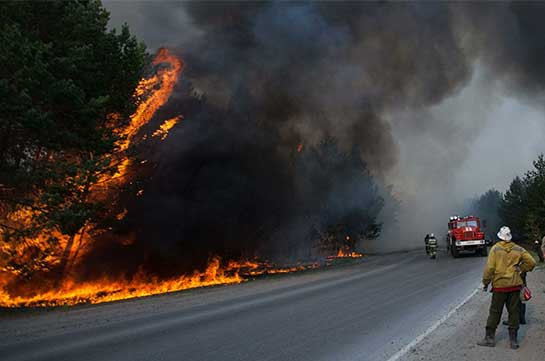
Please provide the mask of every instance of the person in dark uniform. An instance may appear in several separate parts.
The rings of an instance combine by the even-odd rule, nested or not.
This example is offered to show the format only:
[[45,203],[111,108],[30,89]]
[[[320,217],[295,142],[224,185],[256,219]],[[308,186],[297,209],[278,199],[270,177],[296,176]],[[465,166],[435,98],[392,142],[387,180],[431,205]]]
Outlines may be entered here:
[[542,257],[544,257],[545,259],[545,235],[542,240],[541,249],[541,253]]
[[[544,257],[545,257],[543,250],[542,252],[542,249],[545,244],[543,243],[543,239],[540,243],[539,239],[534,242],[534,250],[537,254],[541,263],[545,262],[544,261]],[[545,240],[545,237],[544,238]]]
[[435,240],[434,234],[432,233],[428,234],[427,234],[425,238],[425,244],[426,254],[429,255],[430,249],[429,245],[429,241],[430,239],[434,239]]
[[427,256],[429,253],[429,248],[428,243],[430,236],[430,234],[426,234],[424,241],[425,241],[425,249]]

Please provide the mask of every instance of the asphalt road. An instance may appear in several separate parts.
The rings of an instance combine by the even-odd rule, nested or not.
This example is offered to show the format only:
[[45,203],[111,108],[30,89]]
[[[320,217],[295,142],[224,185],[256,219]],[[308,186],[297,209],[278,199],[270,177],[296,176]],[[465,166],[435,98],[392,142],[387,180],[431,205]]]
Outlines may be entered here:
[[233,286],[225,286],[143,299],[68,309],[3,315],[0,320],[0,361],[21,360],[113,360],[117,361],[156,360],[219,360],[223,361],[240,360],[385,360],[420,334],[478,287],[484,258],[474,256],[454,259],[442,254],[437,260],[429,260],[421,252],[372,257],[359,264],[331,270],[261,280]]

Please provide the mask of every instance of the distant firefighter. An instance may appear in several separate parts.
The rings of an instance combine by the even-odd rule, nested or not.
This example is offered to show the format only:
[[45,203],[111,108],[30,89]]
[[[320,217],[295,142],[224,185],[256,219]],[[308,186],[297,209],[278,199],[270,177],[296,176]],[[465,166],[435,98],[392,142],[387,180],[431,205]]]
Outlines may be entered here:
[[426,254],[430,256],[433,259],[435,259],[437,251],[437,241],[433,233],[431,233],[426,235],[425,240]]

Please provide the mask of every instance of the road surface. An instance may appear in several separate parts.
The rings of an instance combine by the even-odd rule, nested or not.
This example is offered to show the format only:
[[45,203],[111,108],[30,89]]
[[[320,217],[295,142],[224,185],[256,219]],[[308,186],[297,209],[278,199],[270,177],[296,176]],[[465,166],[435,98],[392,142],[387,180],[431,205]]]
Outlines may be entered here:
[[1,361],[24,360],[132,361],[141,360],[206,361],[257,360],[328,360],[386,360],[421,334],[470,294],[479,284],[484,258],[473,256],[453,259],[443,254],[436,260],[429,260],[421,251],[391,255],[370,257],[355,265],[333,269],[259,280],[238,285],[217,287],[114,303],[36,312],[6,312],[0,316],[0,357]]

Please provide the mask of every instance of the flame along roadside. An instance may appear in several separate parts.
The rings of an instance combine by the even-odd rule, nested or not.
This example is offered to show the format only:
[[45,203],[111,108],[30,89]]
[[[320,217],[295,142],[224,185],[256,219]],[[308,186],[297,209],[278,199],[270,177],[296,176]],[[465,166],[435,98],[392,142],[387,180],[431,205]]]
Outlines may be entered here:
[[[211,258],[205,271],[196,270],[191,274],[168,279],[161,279],[145,273],[142,269],[129,279],[113,279],[105,278],[82,282],[69,274],[56,289],[29,290],[23,294],[14,294],[6,290],[6,286],[14,279],[15,275],[5,272],[0,272],[0,307],[47,307],[88,303],[100,303],[178,291],[192,288],[245,282],[250,277],[266,274],[275,274],[296,272],[319,267],[317,263],[285,267],[278,267],[267,262],[253,261],[229,261],[226,266],[222,266],[221,259],[216,256]],[[167,102],[181,74],[184,62],[163,48],[158,53],[153,62],[154,65],[166,65],[159,68],[155,75],[141,80],[135,91],[135,97],[141,100],[128,125],[117,132],[124,138],[117,144],[120,156],[114,166],[116,170],[113,175],[103,175],[98,182],[106,190],[110,184],[124,184],[130,161],[124,152],[143,138],[138,137],[143,126],[149,123],[157,110]],[[165,120],[151,136],[165,140],[170,130],[184,118],[180,115],[173,118]],[[23,221],[34,215],[30,210],[23,209],[10,215],[15,221]],[[335,255],[327,258],[360,258],[362,254],[355,252],[348,252],[342,249]],[[72,267],[85,257],[85,251],[71,251],[70,258]],[[47,241],[48,235],[44,234],[27,240],[27,244],[39,245]],[[83,230],[78,242],[92,245],[93,237]],[[59,247],[64,248],[68,242],[66,236],[56,232],[55,236],[60,240]],[[122,219],[128,211],[124,210],[117,218]],[[58,260],[49,259],[50,264],[56,264]],[[117,119],[114,114],[111,119]],[[25,249],[19,249],[21,253]]]

